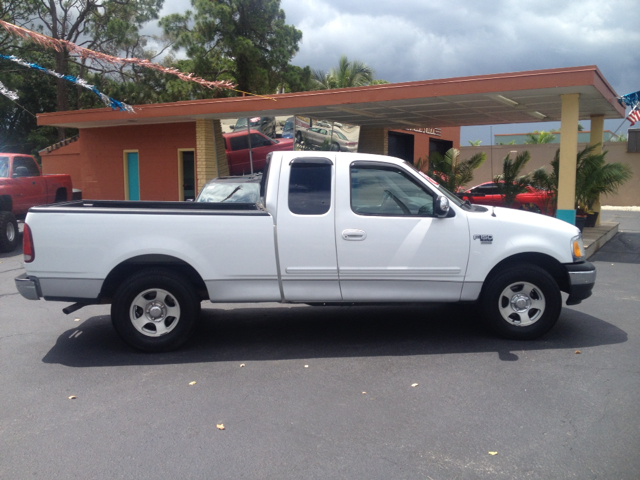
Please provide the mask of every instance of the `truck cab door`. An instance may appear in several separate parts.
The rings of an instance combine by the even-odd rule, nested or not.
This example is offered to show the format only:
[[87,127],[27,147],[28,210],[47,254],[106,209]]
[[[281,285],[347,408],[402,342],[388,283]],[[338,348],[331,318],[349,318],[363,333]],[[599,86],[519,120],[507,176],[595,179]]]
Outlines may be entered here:
[[319,157],[301,156],[281,165],[280,181],[278,193],[277,228],[278,254],[284,299],[288,301],[308,302],[319,301],[338,301],[342,299],[339,282],[335,238],[335,174],[334,155],[319,152]]
[[15,185],[15,189],[16,195],[14,199],[14,213],[19,214],[25,213],[29,208],[33,206],[47,203],[45,178],[41,176],[40,171],[33,158],[24,156],[13,156],[11,176]]
[[341,290],[344,301],[364,302],[373,301],[456,301],[460,299],[469,253],[469,229],[466,215],[452,211],[445,219],[434,216],[434,203],[438,195],[412,173],[397,165],[377,162],[356,161],[338,163],[337,190],[336,239]]

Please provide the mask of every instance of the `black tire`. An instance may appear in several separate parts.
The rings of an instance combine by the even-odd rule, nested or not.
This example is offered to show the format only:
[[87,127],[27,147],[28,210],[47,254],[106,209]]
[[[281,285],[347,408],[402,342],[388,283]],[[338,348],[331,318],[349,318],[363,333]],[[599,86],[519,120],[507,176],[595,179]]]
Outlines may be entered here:
[[296,141],[296,143],[302,143],[303,139],[302,133],[301,132],[297,132],[295,137]]
[[332,143],[329,150],[335,152],[341,151],[340,150],[340,145],[338,143],[334,142],[335,143]]
[[483,289],[481,300],[482,307],[486,323],[494,332],[505,338],[517,340],[529,340],[537,338],[549,331],[558,320],[562,307],[562,299],[559,287],[551,275],[544,270],[536,266],[527,264],[508,267],[489,278]]
[[7,252],[11,252],[15,250],[18,244],[19,232],[18,225],[15,217],[12,212],[2,211],[4,212],[0,212],[0,252],[4,253]]
[[190,337],[199,318],[200,312],[200,300],[193,285],[184,277],[169,270],[157,268],[151,268],[132,275],[117,288],[111,308],[111,317],[113,326],[120,337],[132,347],[149,352],[162,352],[176,349]]

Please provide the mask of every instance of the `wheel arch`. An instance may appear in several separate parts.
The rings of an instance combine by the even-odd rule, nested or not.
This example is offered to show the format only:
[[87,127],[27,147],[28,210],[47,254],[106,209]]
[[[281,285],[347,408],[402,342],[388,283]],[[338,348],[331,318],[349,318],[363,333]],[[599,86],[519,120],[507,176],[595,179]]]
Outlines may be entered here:
[[119,285],[127,278],[143,270],[151,268],[164,268],[179,273],[189,280],[202,300],[208,299],[209,297],[205,282],[195,268],[183,260],[172,256],[161,254],[145,254],[128,259],[122,262],[112,269],[105,279],[102,286],[100,294],[100,299],[105,303],[109,303],[112,299]]
[[512,255],[504,259],[493,267],[487,276],[483,284],[483,291],[484,286],[488,284],[491,278],[506,268],[524,264],[530,264],[543,269],[554,279],[562,291],[568,291],[569,286],[566,271],[558,260],[549,255],[536,252],[526,252]]
[[0,195],[0,211],[7,211],[11,212],[12,210],[12,199],[10,195]]

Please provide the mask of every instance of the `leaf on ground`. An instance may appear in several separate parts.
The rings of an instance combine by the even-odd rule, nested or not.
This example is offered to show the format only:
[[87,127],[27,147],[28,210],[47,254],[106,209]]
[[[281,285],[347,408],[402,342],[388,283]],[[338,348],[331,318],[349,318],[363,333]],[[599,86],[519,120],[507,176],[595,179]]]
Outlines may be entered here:
[[68,397],[68,399],[73,400],[77,398],[75,395],[72,395]]
[[80,318],[76,318],[75,320],[74,318],[74,321],[79,322],[80,320]]
[[240,368],[245,367],[245,365],[243,362],[241,365],[240,363]]
[[365,390],[364,392],[363,390],[362,394],[366,394]]
[[196,384],[198,382],[195,381],[193,381],[188,384],[191,386],[192,386]]
[[217,424],[216,427],[220,430],[225,430],[225,428],[224,424]]
[[494,456],[498,454],[498,452],[490,452],[492,451],[488,452],[488,454]]
[[414,383],[410,385],[412,386],[410,387],[415,387],[419,385],[418,383]]
[[304,368],[309,368],[309,365],[304,365]]
[[581,351],[577,350],[576,349],[575,354],[581,354]]

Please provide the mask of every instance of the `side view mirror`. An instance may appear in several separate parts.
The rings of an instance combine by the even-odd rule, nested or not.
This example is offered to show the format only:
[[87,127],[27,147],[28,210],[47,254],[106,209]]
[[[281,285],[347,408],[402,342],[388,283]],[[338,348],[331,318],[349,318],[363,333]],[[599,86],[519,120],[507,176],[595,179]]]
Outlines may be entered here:
[[434,212],[437,218],[441,218],[446,217],[450,209],[450,204],[448,198],[444,196],[438,196],[435,201],[434,206]]
[[236,129],[235,128],[235,127],[236,126],[232,125],[228,127],[232,130]]

